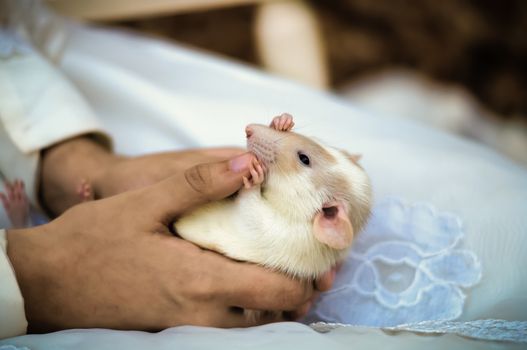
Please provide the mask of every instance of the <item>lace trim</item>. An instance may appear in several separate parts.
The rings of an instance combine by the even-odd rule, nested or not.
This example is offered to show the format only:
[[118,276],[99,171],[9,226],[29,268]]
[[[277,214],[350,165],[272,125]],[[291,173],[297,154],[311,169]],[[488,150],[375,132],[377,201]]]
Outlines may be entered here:
[[17,347],[13,345],[0,345],[0,350],[30,350],[29,348],[25,347]]
[[399,198],[387,197],[380,201],[373,210],[371,218],[366,228],[357,238],[335,281],[333,289],[323,294],[310,313],[305,319],[306,323],[320,321],[380,327],[385,327],[430,320],[453,320],[461,316],[468,288],[475,286],[482,278],[482,269],[480,261],[474,253],[463,246],[464,231],[461,219],[452,213],[438,211],[428,203],[408,204]]
[[[510,321],[495,319],[486,319],[484,320],[479,320],[463,322],[451,321],[424,321],[415,323],[399,325],[394,327],[387,327],[377,328],[385,331],[398,332],[407,331],[419,334],[452,334],[478,340],[521,343],[527,343],[527,321]],[[326,333],[338,328],[347,328],[364,327],[335,323],[318,322],[310,324],[311,328],[320,333]]]

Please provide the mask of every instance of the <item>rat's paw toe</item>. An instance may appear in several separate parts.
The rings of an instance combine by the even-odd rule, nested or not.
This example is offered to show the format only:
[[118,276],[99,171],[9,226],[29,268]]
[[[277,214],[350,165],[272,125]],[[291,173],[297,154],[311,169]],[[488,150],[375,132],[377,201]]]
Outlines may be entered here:
[[264,180],[265,176],[263,167],[259,161],[255,159],[251,164],[250,169],[249,168],[251,175],[251,181],[253,185],[260,185]]
[[279,130],[279,117],[275,117],[270,124],[270,127],[276,130]]
[[258,179],[258,173],[255,167],[252,167],[249,169],[250,171],[252,183],[255,183]]
[[294,127],[294,123],[291,118],[291,120],[286,121],[285,125],[284,126],[284,130],[282,131],[289,131]]
[[290,131],[294,125],[293,118],[289,113],[284,113],[279,116],[275,117],[272,122],[271,125],[275,130],[282,131]]
[[248,179],[247,177],[243,176],[243,180],[244,186],[245,189],[249,189],[251,188],[251,184]]
[[262,183],[263,183],[265,176],[263,167],[259,164],[257,164],[256,167],[257,177],[254,177],[253,180],[253,184],[258,185],[259,185]]

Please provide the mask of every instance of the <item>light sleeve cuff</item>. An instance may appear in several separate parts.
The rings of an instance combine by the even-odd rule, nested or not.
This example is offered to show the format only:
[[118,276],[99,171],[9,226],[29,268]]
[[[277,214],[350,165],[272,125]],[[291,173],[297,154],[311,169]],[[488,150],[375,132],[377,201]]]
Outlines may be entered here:
[[14,52],[0,58],[0,138],[0,167],[4,176],[11,180],[17,178],[24,180],[28,196],[33,203],[37,203],[38,169],[40,150],[67,139],[84,134],[92,134],[101,144],[111,147],[111,140],[105,133],[101,124],[83,98],[57,68],[52,65],[35,50],[28,48],[20,52]]
[[24,304],[23,298],[19,288],[15,274],[7,255],[7,250],[6,231],[0,228],[0,339],[21,335],[25,334],[27,329],[27,321],[25,317]]

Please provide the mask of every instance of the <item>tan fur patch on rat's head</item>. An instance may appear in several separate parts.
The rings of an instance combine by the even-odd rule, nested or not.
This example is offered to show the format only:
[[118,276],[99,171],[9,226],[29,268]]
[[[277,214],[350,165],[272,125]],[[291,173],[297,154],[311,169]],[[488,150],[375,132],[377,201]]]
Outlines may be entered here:
[[286,136],[276,144],[277,149],[276,166],[281,173],[297,173],[302,172],[309,168],[319,170],[336,165],[337,161],[325,148],[311,139],[302,135],[291,132],[288,132]]
[[364,227],[370,215],[372,203],[372,199],[371,186],[369,178],[362,167],[358,162],[361,157],[356,155],[330,147],[324,147],[337,161],[335,166],[327,170],[325,174],[316,178],[317,186],[326,190],[337,201],[341,200],[347,203],[349,210],[348,216],[356,233],[360,232]]

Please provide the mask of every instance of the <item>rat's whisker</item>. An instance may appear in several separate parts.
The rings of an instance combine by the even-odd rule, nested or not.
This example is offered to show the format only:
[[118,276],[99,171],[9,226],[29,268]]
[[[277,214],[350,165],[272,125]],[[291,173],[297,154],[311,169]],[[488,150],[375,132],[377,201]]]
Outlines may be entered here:
[[284,136],[276,139],[271,142],[276,143],[277,143],[283,140],[292,136],[292,135],[285,134]]

